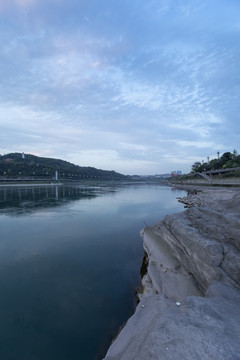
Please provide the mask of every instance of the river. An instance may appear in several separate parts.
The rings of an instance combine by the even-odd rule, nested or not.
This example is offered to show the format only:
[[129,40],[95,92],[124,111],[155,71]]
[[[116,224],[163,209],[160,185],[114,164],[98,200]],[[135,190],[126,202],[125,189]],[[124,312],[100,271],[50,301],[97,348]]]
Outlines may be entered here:
[[101,184],[91,184],[65,185],[0,187],[0,359],[11,360],[98,360],[103,358],[109,345],[119,328],[134,313],[135,301],[135,289],[140,283],[140,270],[143,254],[143,247],[139,232],[142,228],[160,220],[164,215],[183,210],[183,205],[177,202],[176,197],[185,195],[185,191],[172,189],[166,186],[153,184],[125,185],[111,183]]

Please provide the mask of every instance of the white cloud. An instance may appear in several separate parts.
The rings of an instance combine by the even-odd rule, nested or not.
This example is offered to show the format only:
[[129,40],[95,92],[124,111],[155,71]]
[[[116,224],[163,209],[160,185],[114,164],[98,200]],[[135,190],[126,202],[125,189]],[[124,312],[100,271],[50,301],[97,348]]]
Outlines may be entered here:
[[215,126],[213,129],[212,126],[219,125],[223,123],[223,120],[215,115],[210,113],[210,114],[202,112],[198,113],[194,108],[192,114],[186,114],[186,115],[182,117],[181,122],[174,122],[169,124],[169,127],[174,129],[178,129],[185,130],[186,132],[186,136],[189,136],[191,133],[196,135],[194,136],[197,142],[199,138],[202,141],[210,136],[212,136],[212,132],[215,131]]
[[125,150],[138,151],[147,151],[148,149],[148,147],[143,145],[137,144],[128,143],[120,142],[119,145],[120,148]]
[[23,9],[30,8],[37,4],[40,1],[38,0],[0,0],[0,13],[4,11],[12,6],[16,6],[19,8]]
[[224,146],[211,141],[195,141],[187,140],[189,141],[183,140],[177,140],[174,142],[184,148],[189,147],[200,149],[205,149],[203,148],[210,149],[220,149],[224,148]]
[[[13,2],[15,2],[17,6],[24,7],[30,7],[36,4],[39,0],[13,0]],[[11,0],[7,0],[10,1],[11,3]]]
[[[126,2],[102,4],[101,11],[96,9],[92,2],[31,0],[0,0],[0,12],[6,10],[1,30],[2,50],[0,62],[1,79],[0,90],[0,117],[1,137],[0,152],[21,151],[45,154],[75,162],[82,156],[86,165],[113,169],[126,173],[156,173],[170,171],[180,164],[184,169],[200,157],[205,157],[217,150],[229,151],[228,146],[238,148],[239,83],[238,6],[232,3],[231,8],[224,3],[219,7],[217,1],[179,0],[148,1],[142,5],[133,0],[126,7]],[[229,16],[225,23],[219,20],[224,19],[226,10]]]
[[159,168],[159,163],[154,161],[148,161],[133,159],[130,160],[121,158],[117,151],[113,150],[105,149],[96,149],[94,150],[80,151],[73,154],[68,154],[69,160],[82,166],[91,166],[96,167],[96,160],[97,159],[98,166],[97,167],[103,169],[108,170],[114,170],[126,174],[141,174],[148,173],[152,173],[153,168],[157,171]]
[[180,6],[179,6],[181,14],[185,17],[192,16],[192,15],[198,13],[205,5],[206,7],[206,2],[202,0],[202,1],[197,0],[193,0],[189,3],[184,1],[181,1],[179,2]]

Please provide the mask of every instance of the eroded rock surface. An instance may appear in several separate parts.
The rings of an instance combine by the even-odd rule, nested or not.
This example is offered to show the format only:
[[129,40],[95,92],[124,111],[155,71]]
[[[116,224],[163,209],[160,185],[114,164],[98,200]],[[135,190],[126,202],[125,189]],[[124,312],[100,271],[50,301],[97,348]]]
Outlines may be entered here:
[[111,347],[105,359],[108,360],[146,360],[150,359],[157,360],[165,359],[172,360],[177,360],[181,359],[188,360],[236,360],[240,359],[240,339],[239,326],[240,316],[239,307],[240,295],[238,291],[226,284],[217,282],[211,285],[205,297],[192,296],[186,298],[178,307],[174,301],[165,298],[161,295],[149,296],[142,300],[133,317],[130,318],[127,324],[117,339]]
[[200,359],[236,360],[240,359],[240,212],[240,190],[210,189],[189,197],[184,203],[192,204],[183,213],[167,216],[157,224],[144,228],[141,233],[144,241],[144,248],[148,258],[148,269],[142,280],[144,290],[139,304],[135,312],[108,351],[105,360],[114,360],[183,359],[187,360]]

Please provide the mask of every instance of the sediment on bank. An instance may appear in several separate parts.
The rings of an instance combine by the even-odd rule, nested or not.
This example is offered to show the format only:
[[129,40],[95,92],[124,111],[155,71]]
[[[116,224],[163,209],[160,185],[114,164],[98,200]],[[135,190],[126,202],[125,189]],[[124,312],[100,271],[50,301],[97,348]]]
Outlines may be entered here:
[[144,265],[142,269],[142,278],[143,289],[137,309],[107,353],[105,360],[122,360],[169,359],[173,360],[183,358],[187,360],[198,359],[203,359],[235,360],[240,359],[240,313],[239,309],[240,293],[240,191],[232,189],[222,189],[206,189],[189,194],[183,199],[178,199],[185,204],[186,208],[184,212],[168,216],[156,224],[145,228],[141,232],[145,253]]

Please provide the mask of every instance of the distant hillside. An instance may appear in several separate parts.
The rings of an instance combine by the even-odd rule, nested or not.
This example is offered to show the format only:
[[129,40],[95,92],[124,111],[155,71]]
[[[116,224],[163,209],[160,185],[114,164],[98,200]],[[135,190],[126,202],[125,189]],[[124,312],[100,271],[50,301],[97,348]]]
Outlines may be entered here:
[[232,153],[230,152],[225,152],[220,158],[218,152],[218,158],[213,159],[207,162],[195,162],[192,166],[192,172],[196,172],[195,173],[207,171],[223,169],[230,168],[236,168],[240,167],[240,155],[238,154],[236,149],[234,149]]
[[23,159],[21,153],[11,153],[6,155],[0,156],[0,176],[13,178],[20,177],[43,178],[47,178],[52,179],[55,175],[55,171],[57,170],[59,175],[59,179],[70,179],[79,180],[88,178],[101,179],[123,179],[127,177],[123,175],[114,171],[109,171],[93,168],[95,167],[82,167],[63,160],[50,158],[40,157],[29,154],[25,154],[25,156]]

